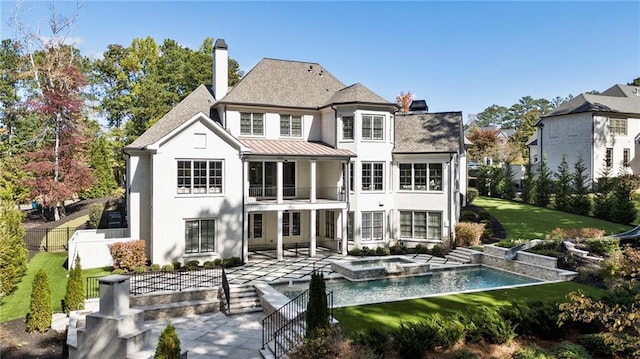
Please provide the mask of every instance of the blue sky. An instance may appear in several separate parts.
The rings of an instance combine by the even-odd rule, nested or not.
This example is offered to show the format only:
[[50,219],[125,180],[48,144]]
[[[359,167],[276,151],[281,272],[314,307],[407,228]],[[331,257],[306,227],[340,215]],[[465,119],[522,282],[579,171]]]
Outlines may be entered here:
[[[347,85],[359,82],[391,102],[402,91],[411,91],[417,98],[426,100],[431,111],[462,111],[466,121],[467,114],[480,112],[492,104],[510,106],[523,96],[551,98],[595,90],[603,90],[617,83],[626,83],[640,76],[640,2],[584,2],[570,1],[556,2],[448,1],[426,2],[272,2],[84,1],[72,35],[78,40],[77,45],[85,55],[99,56],[112,42],[128,46],[134,38],[151,36],[159,43],[169,37],[190,48],[197,48],[206,37],[224,38],[229,46],[229,53],[246,73],[263,57],[317,62]],[[26,2],[21,5],[29,11],[21,20],[33,29],[39,23],[41,35],[49,35],[46,25],[49,17],[49,2]],[[14,2],[1,0],[2,38],[14,37],[14,29],[8,26]],[[74,3],[57,2],[57,11],[66,15]]]

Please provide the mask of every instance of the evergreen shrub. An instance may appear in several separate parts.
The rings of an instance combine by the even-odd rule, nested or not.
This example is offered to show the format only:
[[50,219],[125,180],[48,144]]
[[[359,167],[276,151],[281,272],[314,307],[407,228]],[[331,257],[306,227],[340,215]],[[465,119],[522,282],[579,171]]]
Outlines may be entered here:
[[0,204],[0,298],[13,292],[25,273],[27,268],[28,258],[28,253],[24,239],[25,231],[22,222],[23,215],[21,211],[17,210],[14,201],[4,198]]
[[309,301],[307,306],[307,310],[305,314],[306,326],[306,337],[312,337],[318,334],[320,329],[325,329],[329,327],[329,311],[327,305],[327,299],[326,288],[323,273],[312,272],[309,287]]
[[43,269],[39,269],[36,274],[32,286],[32,290],[30,306],[30,311],[27,316],[26,328],[28,332],[32,332],[36,331],[42,333],[47,331],[51,327],[53,307],[52,302],[51,290],[47,274]]
[[180,344],[181,346],[180,340],[172,324],[170,322],[162,332],[158,340],[158,342],[154,356],[154,359],[176,359],[180,358],[181,351]]
[[554,346],[551,350],[551,354],[557,359],[591,359],[591,356],[588,352],[583,346],[566,341],[564,341]]
[[66,293],[63,301],[64,305],[64,312],[69,316],[70,311],[84,309],[85,292],[84,285],[84,281],[82,276],[82,272],[80,256],[77,254],[73,267],[70,271],[67,282]]

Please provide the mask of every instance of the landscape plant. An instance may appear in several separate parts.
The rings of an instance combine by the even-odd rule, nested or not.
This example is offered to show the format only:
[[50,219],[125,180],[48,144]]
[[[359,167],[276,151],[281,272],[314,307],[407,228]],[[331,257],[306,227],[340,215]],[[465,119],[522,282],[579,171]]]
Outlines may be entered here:
[[27,270],[28,252],[24,241],[25,231],[22,222],[23,214],[16,207],[15,203],[11,198],[11,193],[5,192],[0,194],[1,199],[0,202],[0,297],[3,297],[13,292]]
[[532,200],[534,192],[535,183],[534,180],[535,176],[533,170],[532,164],[529,162],[527,162],[524,167],[525,167],[525,172],[521,181],[521,201],[528,204],[532,204]]
[[547,165],[546,157],[543,156],[538,169],[534,182],[534,192],[533,201],[536,206],[543,207],[547,207],[551,200],[551,196],[553,192],[553,183],[551,179],[551,172]]
[[119,242],[109,245],[109,250],[113,260],[113,265],[116,270],[134,271],[136,267],[145,266],[147,261],[145,249],[145,240],[138,240],[137,241],[125,242]]
[[592,205],[589,196],[588,176],[585,174],[586,170],[586,167],[582,158],[579,156],[574,166],[574,170],[571,179],[571,186],[573,195],[570,198],[569,212],[586,216],[590,214]]
[[89,207],[89,214],[88,227],[97,229],[99,227],[103,212],[104,208],[104,205],[100,203],[92,203]]
[[323,274],[313,271],[311,274],[311,279],[309,285],[309,299],[305,315],[306,325],[306,337],[313,337],[322,333],[321,329],[327,329],[329,326],[329,311],[327,305],[327,301],[326,286]]
[[81,261],[79,255],[77,255],[73,267],[70,271],[67,282],[66,293],[63,301],[64,305],[64,312],[69,316],[70,311],[84,309],[84,301],[85,297],[84,282],[82,275]]
[[32,286],[32,291],[30,305],[30,310],[27,316],[26,325],[27,331],[32,332],[46,332],[51,327],[53,307],[52,306],[51,290],[47,274],[43,269],[39,269],[35,276]]
[[570,197],[571,199],[571,175],[566,155],[563,155],[561,161],[555,174],[556,179],[555,183],[555,187],[554,208],[558,210],[568,212],[571,206]]
[[469,246],[473,246],[481,244],[481,238],[484,232],[485,224],[481,223],[460,222],[455,225],[456,242],[456,246],[460,246],[464,247]]
[[169,322],[166,328],[164,329],[159,337],[158,342],[154,356],[154,359],[176,359],[180,358],[181,350],[181,343],[173,325]]

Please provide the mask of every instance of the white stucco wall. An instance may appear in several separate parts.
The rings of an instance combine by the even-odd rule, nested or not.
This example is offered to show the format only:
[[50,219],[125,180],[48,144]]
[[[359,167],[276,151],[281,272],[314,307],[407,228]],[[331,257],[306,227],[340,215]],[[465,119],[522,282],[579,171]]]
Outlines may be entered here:
[[[238,149],[218,136],[212,129],[212,121],[200,119],[164,141],[153,156],[152,167],[153,180],[147,190],[153,192],[153,202],[150,209],[152,221],[147,222],[141,221],[141,227],[150,226],[149,259],[154,263],[163,264],[178,261],[198,260],[203,261],[221,257],[242,256],[242,187],[237,179],[243,172]],[[219,194],[177,194],[177,163],[178,159],[189,160],[223,160],[223,192]],[[185,256],[185,219],[216,219],[216,232],[215,253],[191,254]],[[203,135],[207,138],[205,146],[196,145],[195,137]]]
[[147,240],[147,256],[150,257],[150,251],[149,253],[151,235],[150,231],[151,213],[152,184],[151,167],[151,155],[149,152],[137,151],[129,151],[129,155],[127,169],[127,207],[128,211],[127,218],[129,224],[130,236],[135,239],[142,239]]

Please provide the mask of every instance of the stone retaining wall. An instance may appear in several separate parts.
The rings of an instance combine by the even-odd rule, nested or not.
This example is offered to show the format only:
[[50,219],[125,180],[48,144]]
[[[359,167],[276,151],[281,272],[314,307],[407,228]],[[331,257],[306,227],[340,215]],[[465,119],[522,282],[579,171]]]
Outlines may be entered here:
[[557,258],[544,256],[536,254],[523,252],[518,252],[517,256],[512,260],[505,259],[504,254],[509,249],[485,244],[482,259],[482,264],[504,270],[548,281],[565,281],[572,280],[578,273],[557,268]]

